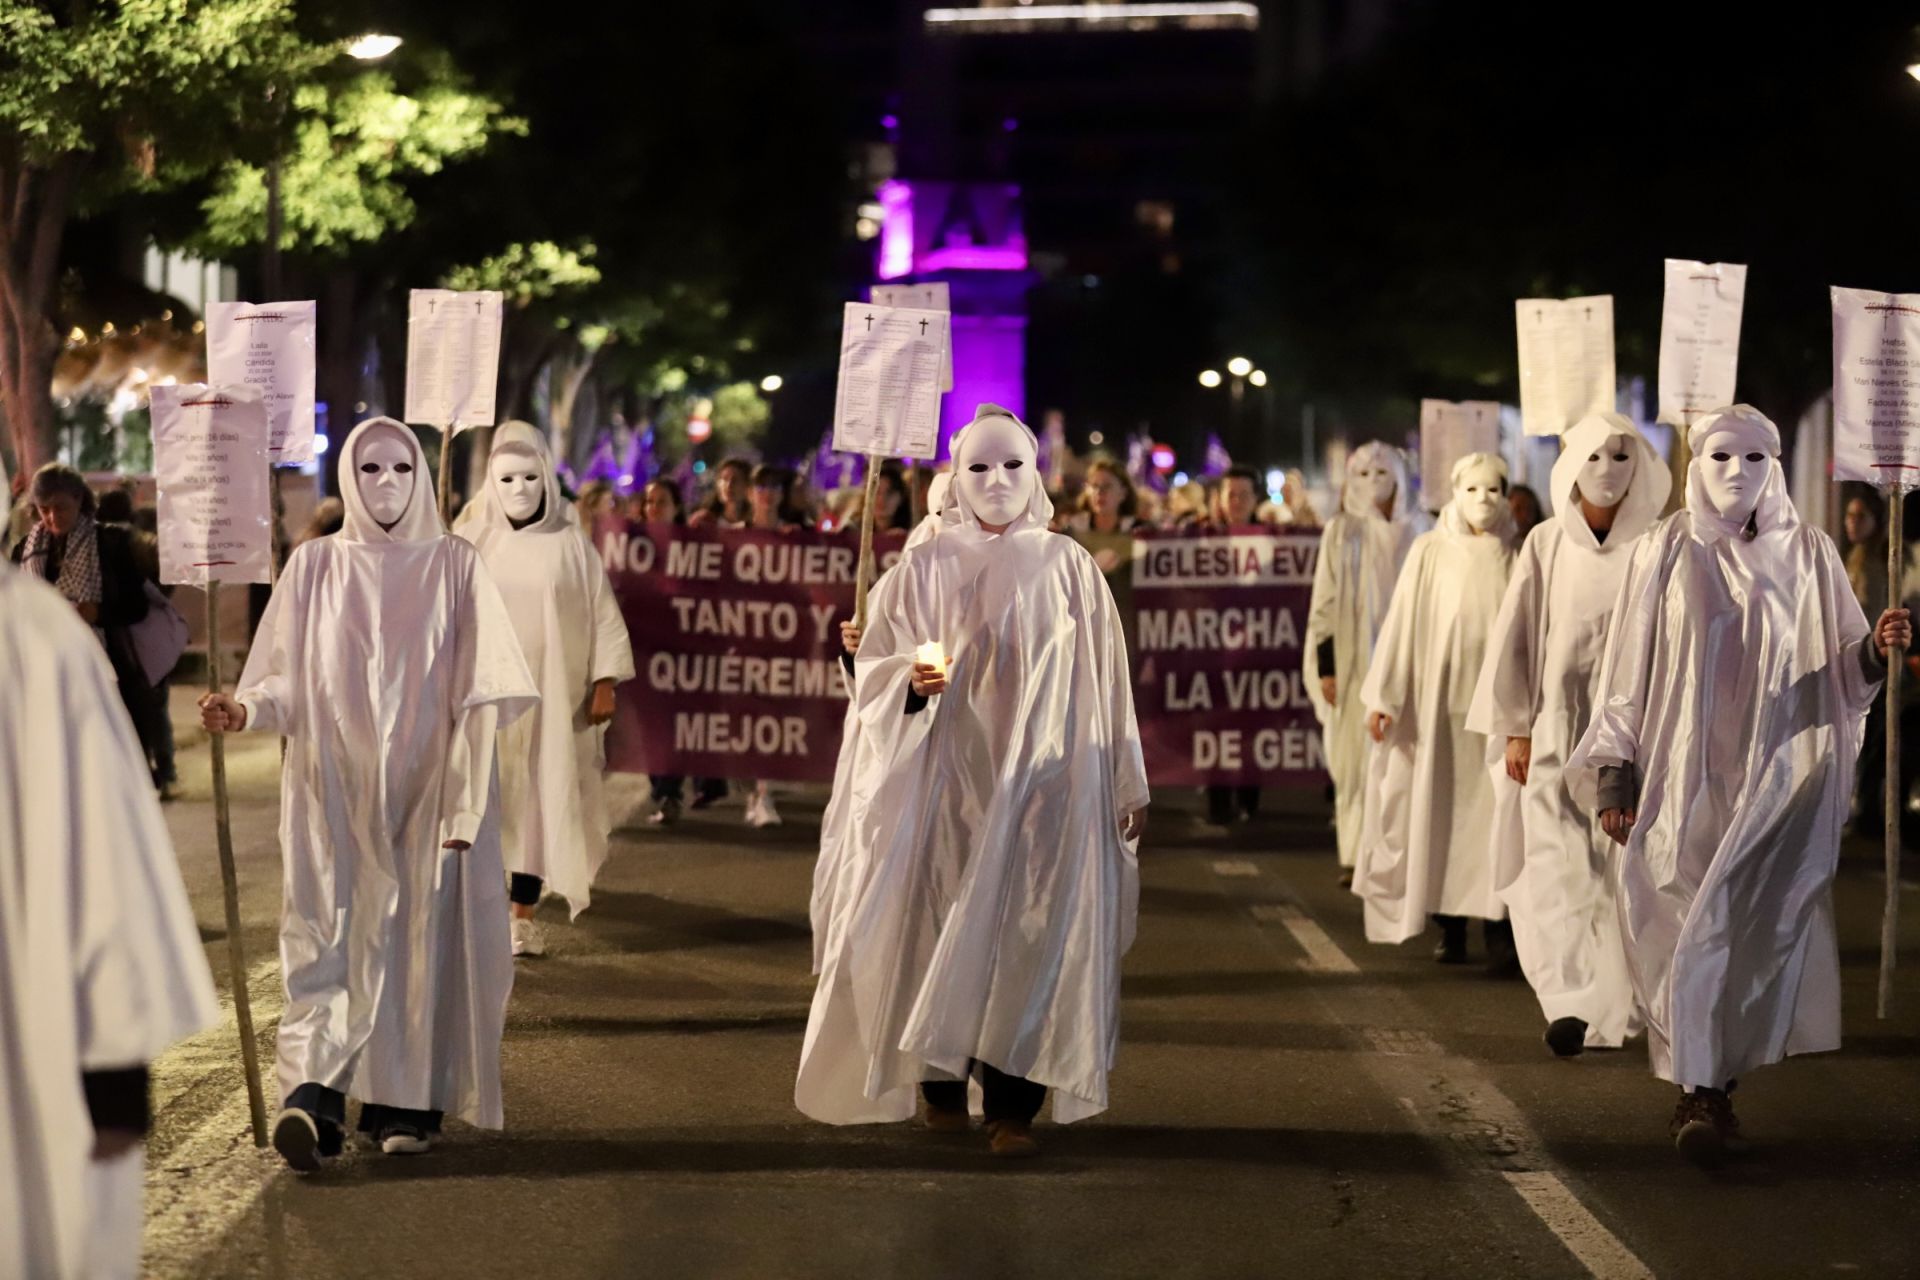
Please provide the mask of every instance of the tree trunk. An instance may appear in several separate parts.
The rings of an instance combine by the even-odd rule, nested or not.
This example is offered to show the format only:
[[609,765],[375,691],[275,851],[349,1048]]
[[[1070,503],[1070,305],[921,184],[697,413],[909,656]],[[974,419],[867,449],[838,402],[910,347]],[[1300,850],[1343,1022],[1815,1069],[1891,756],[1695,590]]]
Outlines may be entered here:
[[58,441],[51,397],[51,374],[60,349],[60,336],[51,314],[59,256],[82,158],[69,154],[42,171],[24,162],[0,168],[0,410],[14,439],[15,456],[22,473],[29,473],[56,456]]

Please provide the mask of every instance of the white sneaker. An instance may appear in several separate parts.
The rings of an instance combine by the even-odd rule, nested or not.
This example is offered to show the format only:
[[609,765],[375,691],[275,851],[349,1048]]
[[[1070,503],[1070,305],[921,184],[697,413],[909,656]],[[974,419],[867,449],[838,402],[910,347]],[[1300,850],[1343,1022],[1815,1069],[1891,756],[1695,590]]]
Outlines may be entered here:
[[546,938],[543,926],[533,919],[514,917],[511,923],[512,955],[517,956],[539,957],[546,955]]
[[749,803],[745,819],[749,825],[758,828],[780,825],[782,821],[774,805],[770,796],[756,795]]
[[431,1137],[408,1129],[396,1128],[385,1131],[380,1137],[380,1147],[383,1153],[389,1155],[414,1155],[427,1153],[431,1147]]

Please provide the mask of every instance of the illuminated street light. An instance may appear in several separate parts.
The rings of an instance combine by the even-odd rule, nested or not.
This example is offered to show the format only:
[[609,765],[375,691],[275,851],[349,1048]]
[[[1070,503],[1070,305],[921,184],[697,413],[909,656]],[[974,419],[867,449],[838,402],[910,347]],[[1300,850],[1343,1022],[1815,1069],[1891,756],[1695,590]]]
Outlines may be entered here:
[[1237,377],[1245,377],[1253,370],[1253,363],[1245,357],[1233,357],[1227,364],[1228,372]]
[[347,51],[350,56],[363,61],[375,61],[385,58],[396,50],[402,43],[402,39],[396,36],[376,33],[367,33],[356,38],[347,46]]
[[1920,63],[1916,63],[1907,65],[1906,70],[1909,75],[1917,80],[1920,80]]
[[784,384],[783,378],[776,374],[769,374],[760,381],[760,388],[763,392],[770,393],[777,392]]
[[1267,385],[1267,376],[1264,371],[1256,368],[1248,376],[1248,380],[1250,384],[1256,387],[1263,387]]
[[1222,376],[1218,370],[1208,369],[1202,371],[1198,376],[1200,384],[1204,387],[1210,389],[1219,387],[1222,382]]

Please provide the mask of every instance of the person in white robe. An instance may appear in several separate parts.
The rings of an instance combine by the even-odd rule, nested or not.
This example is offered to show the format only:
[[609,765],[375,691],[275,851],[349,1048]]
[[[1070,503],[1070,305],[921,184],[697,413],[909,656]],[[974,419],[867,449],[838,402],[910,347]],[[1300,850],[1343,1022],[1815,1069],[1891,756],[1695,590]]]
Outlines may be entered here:
[[819,977],[796,1083],[795,1102],[806,1115],[836,1125],[909,1119],[921,1085],[931,1129],[967,1128],[966,1080],[978,1072],[992,1152],[1009,1157],[1034,1153],[1031,1124],[1051,1089],[1058,1123],[1103,1111],[1118,1043],[1119,964],[1135,933],[1138,899],[1137,843],[1149,798],[1118,611],[1096,562],[1076,541],[1048,533],[1052,508],[1038,474],[1034,435],[1005,410],[986,405],[955,440],[955,473],[937,536],[908,550],[873,590],[852,691],[860,730],[842,748],[863,753],[844,788],[846,847],[828,850],[838,871],[816,901],[827,917],[818,943]]
[[[140,1273],[145,1136],[149,1122],[148,1066],[170,1045],[215,1023],[219,1012],[205,956],[142,752],[106,659],[86,624],[56,590],[9,565],[0,564],[0,1275],[67,1280],[131,1280]],[[0,528],[5,526],[9,494],[0,466]]]
[[1639,1029],[1613,889],[1614,846],[1591,809],[1576,802],[1564,783],[1564,764],[1588,726],[1612,609],[1637,541],[1659,521],[1672,481],[1663,460],[1628,418],[1610,411],[1588,415],[1567,432],[1549,484],[1556,515],[1535,526],[1516,559],[1504,602],[1493,629],[1466,727],[1486,735],[1498,806],[1499,893],[1510,912],[1519,962],[1548,1023],[1544,1039],[1556,1056],[1576,1056],[1586,1047],[1618,1048]]
[[1652,1070],[1683,1091],[1669,1129],[1683,1157],[1709,1167],[1742,1141],[1729,1096],[1738,1077],[1790,1055],[1831,1050],[1840,1046],[1840,978],[1830,894],[1865,711],[1884,675],[1886,648],[1911,643],[1907,611],[1887,610],[1870,630],[1830,537],[1801,521],[1785,487],[1778,430],[1758,409],[1738,404],[1708,415],[1691,426],[1685,507],[1640,542],[1616,602],[1593,719],[1568,764],[1568,783],[1622,845],[1620,915],[1632,983],[1646,1021]]
[[1406,557],[1415,539],[1433,523],[1413,499],[1404,456],[1386,444],[1370,441],[1349,455],[1341,510],[1327,523],[1320,543],[1304,637],[1303,662],[1306,689],[1322,729],[1324,754],[1333,785],[1337,850],[1343,885],[1350,884],[1363,830],[1369,746],[1365,710],[1357,694],[1366,678],[1379,629]]
[[456,524],[456,531],[473,543],[508,609],[522,652],[542,693],[539,705],[500,730],[501,839],[511,883],[513,954],[539,957],[547,950],[544,932],[533,916],[545,889],[566,899],[572,919],[589,905],[591,884],[606,859],[612,820],[605,794],[605,727],[614,714],[615,686],[636,674],[629,635],[605,569],[560,489],[545,436],[529,423],[506,422],[493,434],[488,483]]
[[343,530],[296,548],[272,594],[234,697],[204,697],[203,721],[212,732],[255,731],[285,735],[280,832],[285,890],[279,943],[287,1001],[278,1032],[278,1077],[286,1105],[274,1124],[273,1143],[292,1167],[310,1172],[341,1148],[347,1096],[361,1101],[360,1127],[391,1155],[426,1151],[446,1114],[487,1129],[501,1127],[500,1044],[513,976],[495,763],[497,729],[532,708],[538,696],[503,602],[472,545],[443,529],[423,451],[408,427],[377,417],[357,426],[344,445]]
[[1369,764],[1365,825],[1352,891],[1362,899],[1366,936],[1370,942],[1397,944],[1423,933],[1430,915],[1443,931],[1435,959],[1451,965],[1467,961],[1467,917],[1484,920],[1489,967],[1497,972],[1516,971],[1505,912],[1495,888],[1494,790],[1485,765],[1486,737],[1467,728],[1466,718],[1515,552],[1505,463],[1493,453],[1473,453],[1459,459],[1451,470],[1452,495],[1435,529],[1416,538],[1395,588],[1360,694],[1374,748]]

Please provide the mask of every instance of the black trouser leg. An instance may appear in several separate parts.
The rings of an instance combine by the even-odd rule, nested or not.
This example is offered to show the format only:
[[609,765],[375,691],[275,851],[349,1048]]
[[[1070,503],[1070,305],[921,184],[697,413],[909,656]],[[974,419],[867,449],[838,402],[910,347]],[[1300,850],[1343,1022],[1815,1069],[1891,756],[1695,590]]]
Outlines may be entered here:
[[681,798],[683,782],[683,777],[676,775],[651,775],[650,779],[651,787],[651,798],[657,805],[670,800],[678,802]]
[[1235,788],[1217,785],[1206,787],[1208,821],[1215,825],[1229,825],[1233,820]]
[[537,906],[541,897],[543,882],[540,877],[515,872],[510,875],[510,900],[513,904],[521,906]]
[[284,1101],[284,1108],[306,1111],[316,1119],[319,1132],[319,1149],[321,1154],[328,1156],[338,1155],[342,1149],[346,1119],[346,1098],[343,1092],[309,1081],[297,1087]]
[[1250,819],[1257,816],[1259,809],[1261,788],[1256,785],[1237,789],[1235,798],[1239,812],[1245,817]]
[[358,1131],[378,1137],[384,1130],[397,1125],[414,1128],[424,1135],[436,1135],[441,1132],[443,1112],[436,1110],[418,1110],[388,1106],[383,1104],[366,1103],[362,1105],[358,1123]]
[[1857,809],[1853,822],[1854,834],[1874,836],[1882,833],[1884,817],[1883,803],[1885,759],[1885,704],[1883,698],[1876,698],[1870,707],[1865,721],[1863,742],[1857,763],[1856,786]]
[[170,715],[170,680],[163,679],[150,692],[148,728],[145,745],[151,760],[153,779],[157,787],[177,782],[174,735]]
[[1011,1121],[1029,1125],[1037,1115],[1044,1102],[1047,1090],[1044,1086],[1023,1078],[1007,1074],[982,1062],[979,1067],[984,1097],[984,1117],[986,1122]]
[[921,1082],[921,1092],[930,1109],[938,1111],[951,1111],[964,1112],[968,1109],[967,1084],[965,1080],[938,1080]]

